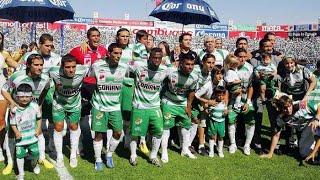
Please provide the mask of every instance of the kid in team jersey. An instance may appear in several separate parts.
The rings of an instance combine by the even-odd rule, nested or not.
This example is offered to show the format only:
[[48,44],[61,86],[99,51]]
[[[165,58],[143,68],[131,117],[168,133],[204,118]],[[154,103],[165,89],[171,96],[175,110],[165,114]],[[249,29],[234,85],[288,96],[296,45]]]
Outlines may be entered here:
[[33,170],[35,174],[40,174],[40,168],[37,162],[39,158],[38,137],[41,133],[41,112],[39,106],[36,102],[32,101],[32,87],[28,84],[22,84],[17,87],[16,102],[18,105],[11,111],[10,124],[16,138],[16,159],[19,173],[16,179],[24,179],[24,158],[30,153],[33,158],[33,162],[34,168]]

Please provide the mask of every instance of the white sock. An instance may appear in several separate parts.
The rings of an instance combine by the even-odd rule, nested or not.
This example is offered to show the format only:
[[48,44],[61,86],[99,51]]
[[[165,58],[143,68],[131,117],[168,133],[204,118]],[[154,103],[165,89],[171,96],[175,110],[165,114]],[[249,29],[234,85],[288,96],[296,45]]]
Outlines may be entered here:
[[107,157],[112,157],[113,152],[115,151],[120,141],[121,140],[117,140],[113,138],[115,137],[111,137],[109,148],[107,153]]
[[190,130],[184,129],[186,128],[181,128],[182,140],[182,152],[188,152],[189,150],[189,142],[190,134]]
[[19,175],[24,176],[24,158],[19,159],[18,157],[16,160],[17,161],[17,165],[19,173]]
[[199,150],[200,148],[204,148],[205,147],[204,144],[199,144],[199,148],[198,146]]
[[38,141],[39,155],[39,161],[45,160],[45,139],[43,135],[44,134],[40,134],[38,137]]
[[235,139],[235,133],[236,129],[235,124],[230,124],[228,127],[228,131],[230,142],[230,144],[236,144]]
[[107,140],[106,145],[107,150],[109,150],[110,146],[110,141],[112,137],[113,133],[113,130],[109,130],[111,129],[107,130],[107,134],[106,132],[107,136]]
[[157,158],[157,154],[161,143],[161,138],[153,137],[152,138],[152,149],[150,155],[150,159],[154,159]]
[[218,152],[221,153],[223,152],[223,147],[224,141],[222,140],[220,141],[219,139],[218,144]]
[[62,132],[62,136],[64,137],[66,135],[68,126],[65,120],[64,123],[64,124]]
[[86,119],[87,119],[89,124],[92,138],[93,140],[95,137],[95,133],[96,132],[92,131],[92,120],[91,115],[87,115],[83,118]]
[[95,156],[96,162],[102,162],[101,155],[102,148],[103,146],[103,142],[102,140],[100,141],[93,141],[93,144]]
[[167,152],[168,145],[168,141],[170,136],[170,130],[163,130],[163,133],[161,143],[162,152]]
[[190,130],[190,132],[189,145],[190,147],[197,133],[198,125],[199,124],[194,124],[193,122]]
[[211,139],[209,141],[209,151],[210,153],[214,153],[214,150],[215,140]]
[[255,125],[246,125],[246,138],[245,145],[243,146],[248,147],[250,147],[251,142],[253,138],[255,129]]
[[146,144],[146,140],[145,136],[141,136],[140,139],[140,144]]
[[130,148],[131,154],[130,158],[135,159],[137,156],[136,152],[137,146],[137,141],[135,140],[131,140],[130,144]]
[[57,132],[59,131],[54,130],[53,139],[54,139],[54,143],[57,154],[57,159],[63,159],[63,155],[62,150],[63,152],[62,148],[63,150],[63,133],[61,132]]
[[238,95],[235,100],[235,106],[238,107],[241,105],[241,97],[242,96]]
[[[76,158],[77,154],[78,146],[79,144],[79,140],[81,132],[80,127],[78,127],[78,129],[74,131],[72,130],[70,130],[70,147],[71,145],[70,159],[75,158]],[[80,134],[79,132],[80,130]]]

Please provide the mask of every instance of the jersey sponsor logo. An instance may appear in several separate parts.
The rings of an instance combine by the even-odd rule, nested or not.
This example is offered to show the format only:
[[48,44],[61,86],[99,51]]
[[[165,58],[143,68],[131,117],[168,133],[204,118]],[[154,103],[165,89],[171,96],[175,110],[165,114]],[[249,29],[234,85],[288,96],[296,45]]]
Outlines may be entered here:
[[59,94],[63,95],[64,96],[73,96],[79,93],[79,89],[77,88],[59,88],[58,90]]
[[152,91],[156,91],[160,90],[161,86],[156,84],[149,84],[141,82],[138,82],[138,86],[144,89]]
[[145,80],[147,72],[146,71],[142,71],[140,75],[140,80],[143,81]]
[[110,85],[98,85],[98,90],[100,91],[104,91],[117,92],[121,90],[121,84],[118,84],[114,85],[116,84],[112,84]]

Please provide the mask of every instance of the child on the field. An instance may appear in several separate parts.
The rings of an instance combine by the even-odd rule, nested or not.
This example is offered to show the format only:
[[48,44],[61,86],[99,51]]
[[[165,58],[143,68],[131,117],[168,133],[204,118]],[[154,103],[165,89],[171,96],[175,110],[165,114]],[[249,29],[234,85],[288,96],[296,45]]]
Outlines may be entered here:
[[271,61],[271,54],[269,53],[262,53],[261,56],[262,56],[262,60],[261,64],[256,67],[254,71],[255,75],[259,81],[260,89],[260,97],[262,102],[264,103],[266,100],[266,89],[271,90],[271,97],[273,97],[276,90],[274,87],[275,86],[275,82],[274,78],[277,74],[277,68]]
[[18,86],[16,94],[16,102],[18,106],[12,109],[10,119],[10,124],[13,131],[15,135],[16,141],[16,158],[19,174],[17,179],[24,179],[24,159],[29,153],[32,155],[34,168],[33,170],[35,174],[40,174],[40,168],[37,162],[39,158],[38,139],[38,135],[41,134],[41,112],[38,104],[32,101],[32,87],[28,84],[22,84]]
[[133,51],[132,49],[133,54],[132,58],[134,59],[132,60],[143,61],[147,61],[148,57],[148,52],[146,46],[147,48],[148,42],[148,38],[149,34],[144,30],[139,30],[136,34],[136,44],[133,45]]
[[225,97],[226,89],[222,86],[217,86],[215,89],[213,97],[211,99],[215,100],[217,104],[214,106],[209,106],[208,111],[208,123],[207,121],[208,127],[208,134],[210,139],[209,142],[209,146],[210,150],[209,153],[209,157],[214,157],[214,146],[218,138],[218,156],[222,158],[224,157],[223,150],[223,139],[225,135],[225,116],[228,114],[227,105],[224,99]]
[[227,86],[228,91],[230,92],[232,96],[232,100],[235,100],[233,106],[235,109],[240,110],[241,108],[241,99],[242,93],[241,80],[237,72],[237,69],[239,65],[239,62],[236,56],[232,54],[231,54],[226,57],[226,65],[227,71],[224,79],[225,79]]

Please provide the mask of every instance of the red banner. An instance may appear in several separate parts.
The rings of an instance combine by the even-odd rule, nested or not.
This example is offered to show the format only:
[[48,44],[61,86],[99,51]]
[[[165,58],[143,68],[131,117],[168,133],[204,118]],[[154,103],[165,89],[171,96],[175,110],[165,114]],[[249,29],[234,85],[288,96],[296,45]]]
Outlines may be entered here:
[[51,23],[53,24],[48,23],[48,29],[53,30],[58,30],[62,27],[60,26],[63,25],[63,28],[67,30],[70,29],[80,31],[86,31],[87,27],[87,25],[83,24],[73,24],[57,23]]
[[[0,22],[0,26],[3,27],[10,28],[14,28],[16,26],[16,22],[14,21],[7,20],[1,19]],[[38,29],[47,29],[48,23],[41,22],[41,23],[39,22],[37,23],[35,23],[37,28]],[[28,28],[28,29],[32,27],[32,23],[18,23],[18,28]]]
[[108,19],[95,19],[95,24],[103,26],[103,25],[108,26],[139,26],[148,27],[152,27],[154,26],[154,22],[152,21],[147,21],[131,20],[124,20]]
[[[255,31],[230,31],[229,34],[229,38],[234,38],[245,37],[249,39],[262,39],[267,32]],[[284,38],[284,39],[288,38],[288,32],[274,32],[277,37],[280,38]]]
[[288,32],[289,30],[289,26],[287,25],[270,25],[266,26],[257,26],[257,31],[270,32]]

